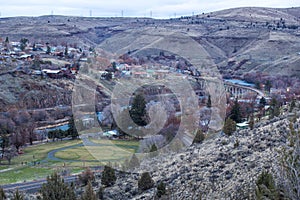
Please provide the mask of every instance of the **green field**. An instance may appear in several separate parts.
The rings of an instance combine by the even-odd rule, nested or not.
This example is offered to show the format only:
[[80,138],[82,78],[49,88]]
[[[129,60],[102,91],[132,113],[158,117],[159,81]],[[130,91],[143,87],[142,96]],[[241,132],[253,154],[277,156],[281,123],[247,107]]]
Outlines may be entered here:
[[99,144],[99,146],[80,146],[59,151],[54,154],[55,158],[62,159],[58,161],[47,159],[48,153],[54,150],[83,143],[81,140],[75,140],[51,142],[44,144],[34,145],[23,149],[24,153],[12,159],[11,165],[7,165],[7,161],[2,161],[0,165],[0,170],[8,170],[0,172],[0,185],[3,184],[26,181],[43,178],[57,170],[61,170],[65,168],[69,169],[72,172],[77,172],[81,171],[88,166],[97,166],[106,164],[111,161],[122,160],[138,150],[139,141],[99,140],[92,139],[92,142]]
[[32,167],[17,167],[16,169],[10,170],[6,172],[0,173],[0,184],[4,184],[17,182],[28,181],[41,178],[41,177],[45,177],[53,172],[53,169],[42,168]]
[[66,160],[92,160],[97,161],[89,152],[84,146],[82,147],[78,147],[70,149],[60,151],[55,154],[55,157]]

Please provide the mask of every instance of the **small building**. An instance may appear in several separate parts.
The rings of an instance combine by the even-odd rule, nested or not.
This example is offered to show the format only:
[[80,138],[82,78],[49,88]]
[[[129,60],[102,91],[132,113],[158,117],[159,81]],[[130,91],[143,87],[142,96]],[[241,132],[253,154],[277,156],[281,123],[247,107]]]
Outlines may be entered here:
[[105,132],[104,131],[103,136],[108,137],[115,137],[119,136],[119,134],[117,130],[112,130],[110,131]]
[[44,69],[43,69],[42,72],[51,78],[61,78],[63,75],[62,71],[60,70]]
[[90,127],[94,126],[94,118],[90,117],[84,117],[82,120],[83,126],[86,127]]
[[249,125],[247,121],[244,122],[240,123],[238,123],[236,124],[237,128],[241,129],[245,129],[249,127]]

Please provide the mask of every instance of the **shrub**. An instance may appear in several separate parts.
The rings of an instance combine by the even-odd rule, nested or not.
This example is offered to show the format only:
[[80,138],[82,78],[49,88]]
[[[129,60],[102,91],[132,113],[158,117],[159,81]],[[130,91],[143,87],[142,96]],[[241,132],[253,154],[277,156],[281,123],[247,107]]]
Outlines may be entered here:
[[3,189],[4,188],[0,188],[0,200],[2,200],[6,199],[6,195]]
[[256,197],[258,200],[263,199],[271,199],[273,200],[278,199],[278,193],[272,174],[268,173],[270,172],[263,171],[259,176],[256,182],[256,189],[255,191]]
[[158,150],[156,145],[154,144],[153,143],[150,149],[150,157],[154,157],[158,155],[158,151],[156,150]]
[[95,179],[94,173],[92,172],[90,168],[87,168],[80,176],[79,174],[79,178],[80,182],[84,185],[87,185],[89,181],[90,182],[93,182]]
[[70,187],[69,186],[66,182],[65,184],[64,181],[56,172],[49,177],[47,177],[47,183],[43,184],[40,192],[43,200],[56,200],[61,199],[76,200],[75,191],[74,193],[74,188]]
[[239,140],[237,138],[234,144],[234,148],[237,148],[239,145]]
[[203,134],[202,130],[198,129],[198,130],[195,137],[193,141],[193,145],[195,143],[202,143],[200,142],[204,141],[205,137],[204,132]]
[[24,199],[24,195],[20,193],[18,189],[17,189],[12,199],[13,200],[23,200]]
[[166,194],[166,186],[164,182],[160,182],[157,186],[157,191],[156,196],[160,198],[162,196]]
[[142,173],[141,177],[138,181],[138,186],[139,190],[144,191],[149,189],[153,187],[154,186],[154,182],[151,177],[149,173],[150,172],[146,172]]
[[116,178],[115,174],[115,170],[112,168],[108,166],[105,166],[103,171],[102,174],[101,181],[102,185],[110,187],[109,186],[115,185],[114,184],[115,182],[117,178]]
[[86,187],[85,191],[81,197],[81,200],[96,200],[97,198],[96,199],[96,194],[94,193],[92,185],[90,181],[89,181]]
[[253,130],[255,122],[254,121],[254,116],[252,115],[250,116],[249,127],[252,131]]
[[236,122],[229,118],[227,118],[224,125],[223,130],[225,134],[230,136],[236,129]]
[[104,198],[104,188],[101,186],[98,191],[97,194],[99,200],[103,200]]

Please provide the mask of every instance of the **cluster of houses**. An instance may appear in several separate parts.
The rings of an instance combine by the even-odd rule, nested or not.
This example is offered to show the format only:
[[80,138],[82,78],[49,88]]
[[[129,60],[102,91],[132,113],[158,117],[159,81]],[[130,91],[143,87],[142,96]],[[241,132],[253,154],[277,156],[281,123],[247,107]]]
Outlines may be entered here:
[[172,76],[180,76],[183,78],[192,78],[189,76],[194,74],[191,70],[184,70],[178,69],[168,66],[161,65],[157,66],[131,65],[124,63],[116,63],[115,65],[115,69],[109,68],[104,71],[99,71],[100,74],[102,79],[106,79],[105,78],[108,72],[112,74],[112,78],[122,78],[126,79],[135,78],[142,78],[140,79],[149,78],[160,79],[164,79],[169,76],[168,75],[172,74]]
[[60,46],[54,46],[47,43],[43,44],[37,43],[29,43],[28,40],[17,42],[10,42],[7,37],[5,40],[0,38],[0,63],[2,67],[14,66],[15,68],[9,71],[16,72],[21,72],[37,76],[47,76],[51,78],[75,78],[75,75],[79,69],[80,62],[86,62],[88,57],[91,53],[89,50],[76,47],[77,48],[72,47],[59,45]]

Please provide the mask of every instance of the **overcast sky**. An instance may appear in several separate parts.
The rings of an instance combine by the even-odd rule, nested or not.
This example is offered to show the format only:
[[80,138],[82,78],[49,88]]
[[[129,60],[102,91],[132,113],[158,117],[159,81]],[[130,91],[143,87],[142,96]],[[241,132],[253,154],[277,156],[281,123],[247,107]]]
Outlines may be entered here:
[[118,16],[119,18],[123,12],[123,16],[136,17],[136,16],[143,17],[149,17],[152,12],[152,17],[157,18],[167,18],[177,16],[197,14],[204,12],[209,12],[228,8],[249,6],[272,7],[293,7],[300,6],[300,0],[263,0],[265,1],[257,0],[207,0],[0,0],[0,7],[1,17],[22,16],[33,16],[48,15],[52,14],[57,15],[91,16],[97,16],[104,17],[109,16],[114,17]]

